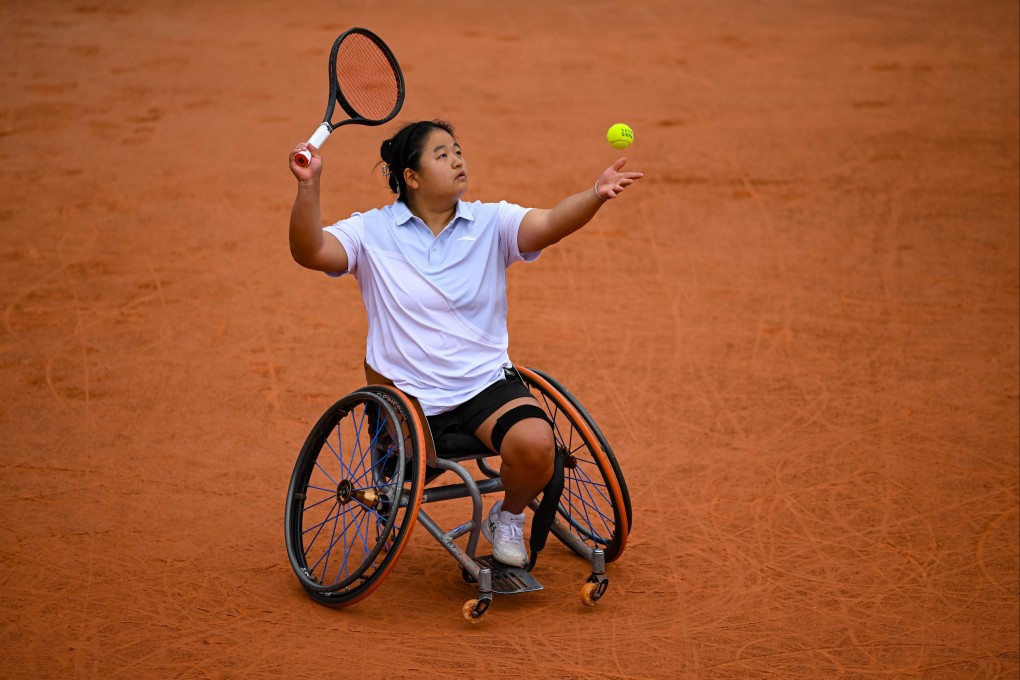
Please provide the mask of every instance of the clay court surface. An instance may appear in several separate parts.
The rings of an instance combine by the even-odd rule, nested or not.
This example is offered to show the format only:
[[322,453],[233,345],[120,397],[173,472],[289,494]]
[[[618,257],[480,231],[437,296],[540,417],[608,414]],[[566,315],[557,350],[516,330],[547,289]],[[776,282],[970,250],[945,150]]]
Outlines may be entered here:
[[[542,2],[81,2],[0,3],[0,442],[0,677],[971,678],[1018,677],[1018,453],[1020,449],[1018,7],[1012,1]],[[360,386],[366,319],[356,284],[303,270],[290,259],[285,231],[295,189],[286,156],[322,119],[328,46],[340,31],[355,24],[375,29],[405,66],[409,94],[399,122],[438,117],[453,120],[471,168],[471,198],[545,207],[589,186],[618,155],[603,139],[609,124],[627,121],[637,132],[628,167],[647,175],[576,235],[510,272],[511,357],[552,374],[581,398],[611,440],[629,484],[635,523],[604,600],[589,611],[577,597],[589,567],[552,539],[535,572],[545,591],[497,599],[481,626],[466,625],[459,609],[474,593],[451,558],[420,527],[381,589],[353,608],[334,611],[311,602],[293,575],[283,543],[284,498],[294,459],[311,425],[332,401]],[[330,222],[392,200],[374,163],[388,127],[342,129],[324,146],[323,215]],[[453,501],[436,512],[456,524],[468,507]]]

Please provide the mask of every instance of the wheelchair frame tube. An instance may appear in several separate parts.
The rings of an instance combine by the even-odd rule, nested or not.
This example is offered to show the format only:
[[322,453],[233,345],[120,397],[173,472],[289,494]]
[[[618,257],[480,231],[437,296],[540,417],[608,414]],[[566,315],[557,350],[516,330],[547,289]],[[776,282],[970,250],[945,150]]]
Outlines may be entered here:
[[[555,517],[550,530],[555,535],[564,543],[584,559],[590,562],[593,562],[595,551],[585,543],[577,536],[570,532],[569,528],[563,523],[559,517]],[[538,499],[534,499],[529,506],[533,512],[537,510],[539,503]]]
[[[470,484],[474,489],[469,488],[468,483],[462,484],[454,484],[425,489],[422,494],[422,504],[472,496],[475,490],[481,495],[501,491],[503,490],[503,484],[501,479],[488,479],[479,481],[471,480]],[[456,465],[462,470],[462,466]]]
[[[478,564],[474,559],[453,542],[454,536],[444,533],[438,525],[423,509],[419,509],[417,520],[457,561],[475,580],[479,585],[479,594],[491,593],[491,570]],[[477,542],[477,535],[474,540]]]
[[[481,524],[482,504],[479,486],[465,468],[453,462],[437,458],[436,467],[448,471],[452,471],[463,479],[465,483],[460,485],[451,485],[430,491],[439,491],[452,488],[458,491],[460,495],[440,494],[433,494],[432,501],[471,495],[473,509],[471,521],[445,533],[439,525],[420,506],[416,519],[458,562],[462,567],[478,584],[479,600],[491,601],[492,596],[491,573],[490,568],[481,566],[474,560]],[[470,531],[467,552],[461,549],[454,541],[458,537]],[[502,488],[501,480],[484,480],[488,482],[499,481],[499,488]],[[427,502],[423,491],[422,504]]]
[[[454,472],[463,480],[464,484],[454,484],[422,491],[421,504],[470,496],[472,500],[472,520],[446,533],[421,507],[418,513],[418,520],[449,553],[481,584],[479,577],[480,571],[485,571],[474,561],[482,520],[482,489],[497,491],[502,489],[502,479],[488,479],[477,482],[464,467],[452,461],[437,458],[436,465],[441,470]],[[469,533],[468,543],[466,552],[454,543],[454,539]]]

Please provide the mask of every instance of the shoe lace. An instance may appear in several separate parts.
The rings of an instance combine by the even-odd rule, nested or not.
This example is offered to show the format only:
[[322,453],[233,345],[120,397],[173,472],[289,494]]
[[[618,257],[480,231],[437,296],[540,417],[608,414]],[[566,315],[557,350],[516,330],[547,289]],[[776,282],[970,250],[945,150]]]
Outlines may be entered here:
[[519,524],[515,522],[505,522],[501,521],[497,523],[501,540],[508,542],[512,542],[516,544],[523,544],[523,522]]

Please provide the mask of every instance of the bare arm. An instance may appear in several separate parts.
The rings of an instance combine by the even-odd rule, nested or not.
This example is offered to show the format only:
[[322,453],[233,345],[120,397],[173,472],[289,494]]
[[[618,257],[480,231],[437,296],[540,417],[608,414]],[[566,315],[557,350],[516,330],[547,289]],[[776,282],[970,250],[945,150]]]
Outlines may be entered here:
[[[299,264],[309,269],[331,272],[345,272],[348,267],[348,259],[346,251],[337,239],[325,235],[323,231],[320,202],[320,180],[322,161],[315,147],[302,143],[293,148],[290,154],[290,169],[298,181],[297,193],[292,209],[289,228],[290,249],[293,259]],[[294,160],[297,153],[306,148],[313,155],[308,167],[300,167]]]
[[568,197],[551,209],[537,209],[529,211],[522,220],[518,233],[518,245],[521,252],[535,252],[554,244],[582,227],[590,221],[606,201],[616,198],[627,186],[644,176],[639,172],[622,172],[622,168],[627,162],[626,158],[621,158],[603,172],[595,186]]

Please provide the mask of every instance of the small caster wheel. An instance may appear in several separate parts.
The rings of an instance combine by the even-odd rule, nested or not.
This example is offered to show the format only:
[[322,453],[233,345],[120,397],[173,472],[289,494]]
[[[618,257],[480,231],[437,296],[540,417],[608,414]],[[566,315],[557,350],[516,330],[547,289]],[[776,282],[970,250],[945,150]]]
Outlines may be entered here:
[[462,615],[465,620],[472,625],[476,625],[482,622],[488,607],[488,603],[481,604],[476,598],[466,601],[462,608]]
[[581,590],[581,602],[587,607],[596,607],[600,595],[598,592],[598,583],[589,582],[584,584]]

